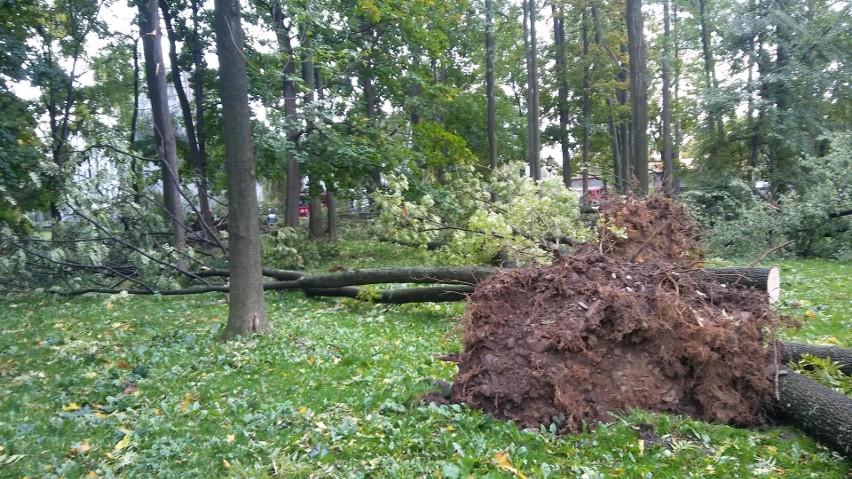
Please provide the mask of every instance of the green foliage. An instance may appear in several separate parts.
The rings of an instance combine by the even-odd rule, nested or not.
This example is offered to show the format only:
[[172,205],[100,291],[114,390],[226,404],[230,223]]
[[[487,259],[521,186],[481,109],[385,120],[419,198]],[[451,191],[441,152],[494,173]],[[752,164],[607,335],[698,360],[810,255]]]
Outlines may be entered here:
[[[578,435],[558,436],[549,425],[537,430],[520,430],[512,423],[457,405],[420,404],[435,380],[452,381],[457,368],[435,356],[461,349],[461,305],[410,305],[395,308],[344,301],[305,299],[298,293],[268,296],[268,312],[275,333],[223,344],[216,339],[228,313],[222,296],[164,297],[101,296],[69,299],[46,295],[0,298],[0,460],[4,477],[85,477],[91,471],[99,477],[150,478],[243,477],[247,478],[370,477],[380,478],[465,477],[686,477],[812,477],[844,479],[850,465],[792,428],[740,429],[704,423],[688,418],[637,411],[618,413],[614,421]],[[847,304],[846,291],[839,286],[829,289],[821,306],[831,309]],[[823,264],[796,262],[802,280],[818,280]],[[345,247],[346,254],[370,254],[367,243]],[[799,282],[791,294],[805,294]]]
[[743,257],[756,256],[786,241],[792,241],[793,245],[787,250],[801,256],[812,256],[846,258],[852,255],[852,232],[848,211],[852,209],[852,182],[848,174],[852,165],[849,159],[852,154],[852,133],[829,135],[826,140],[830,145],[830,151],[823,156],[811,157],[797,165],[797,189],[781,195],[778,206],[754,199],[749,187],[739,180],[726,178],[698,183],[694,189],[682,195],[682,200],[687,203],[693,216],[710,229],[709,249],[727,257]]
[[300,231],[287,227],[279,227],[262,236],[262,257],[265,266],[282,269],[308,269],[314,267],[321,262],[333,261],[340,253],[340,245],[309,239],[307,231]]
[[822,358],[811,355],[805,355],[798,361],[792,365],[794,370],[842,394],[852,396],[852,377],[845,374],[840,370],[841,365],[830,358]]
[[[390,238],[408,243],[423,244],[430,242],[443,242],[448,244],[439,250],[448,264],[481,264],[490,262],[498,253],[505,252],[526,264],[549,261],[550,253],[540,248],[541,242],[548,239],[570,237],[580,241],[590,239],[594,234],[579,221],[578,195],[564,186],[558,178],[536,182],[517,173],[524,167],[519,163],[511,163],[495,171],[489,181],[473,167],[458,167],[444,174],[441,182],[422,182],[413,186],[406,175],[388,175],[388,189],[376,195],[375,199],[380,208],[380,226]],[[499,200],[491,201],[492,194]]]

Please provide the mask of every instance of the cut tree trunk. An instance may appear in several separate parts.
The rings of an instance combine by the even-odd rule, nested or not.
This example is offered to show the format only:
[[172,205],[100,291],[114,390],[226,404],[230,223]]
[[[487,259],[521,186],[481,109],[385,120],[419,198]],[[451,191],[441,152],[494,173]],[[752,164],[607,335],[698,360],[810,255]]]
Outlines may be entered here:
[[808,435],[837,452],[848,457],[852,454],[852,398],[834,391],[798,373],[789,372],[779,377],[779,399],[777,405],[779,416],[794,425]]
[[362,295],[362,289],[355,287],[327,288],[305,289],[305,293],[309,297],[320,296],[347,297],[360,299],[370,302],[388,304],[398,304],[428,302],[454,302],[466,300],[468,295],[474,292],[475,286],[458,285],[460,286],[446,286],[411,288],[378,291],[376,295]]
[[744,267],[729,267],[727,268],[706,268],[702,270],[714,276],[715,280],[720,283],[745,287],[751,287],[768,293],[770,304],[775,303],[780,297],[780,269],[776,267],[767,268],[763,267],[742,268]]
[[783,342],[778,342],[779,348],[780,360],[785,363],[799,361],[804,355],[811,355],[823,358],[828,358],[840,364],[840,371],[847,375],[852,375],[852,349],[835,346],[825,345],[816,345],[799,343]]
[[[514,266],[510,263],[503,263],[503,268],[483,266],[465,267],[407,267],[363,269],[325,275],[311,275],[304,272],[264,268],[263,276],[277,280],[263,284],[264,290],[311,290],[314,296],[333,296],[336,291],[341,297],[358,297],[357,289],[346,289],[353,286],[377,284],[395,284],[408,283],[446,285],[433,287],[428,291],[419,291],[415,288],[409,293],[403,294],[401,289],[388,296],[384,296],[376,302],[399,303],[417,302],[418,298],[424,302],[464,301],[471,288],[488,276]],[[769,288],[776,292],[780,291],[777,268],[724,268],[713,270],[702,270],[714,275],[716,282],[755,288],[764,292]],[[206,284],[201,286],[175,290],[135,289],[125,290],[128,294],[158,294],[167,295],[200,294],[210,292],[228,292],[228,286]],[[77,295],[87,293],[117,294],[124,290],[111,288],[88,288],[71,291],[67,294]],[[193,278],[228,277],[230,272],[221,270],[205,270],[193,274]]]

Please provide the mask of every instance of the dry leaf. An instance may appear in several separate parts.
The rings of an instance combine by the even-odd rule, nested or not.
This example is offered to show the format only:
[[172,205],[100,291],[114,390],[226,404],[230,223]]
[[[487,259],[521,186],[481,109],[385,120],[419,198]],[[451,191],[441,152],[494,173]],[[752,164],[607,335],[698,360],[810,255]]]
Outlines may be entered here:
[[130,434],[126,434],[124,438],[114,445],[114,450],[118,451],[127,448],[130,444],[130,440],[131,436]]
[[513,465],[509,460],[509,456],[508,452],[503,452],[501,453],[496,453],[493,458],[496,465],[501,469],[505,471],[513,474],[522,479],[527,479],[525,475],[516,469]]
[[62,410],[65,411],[75,411],[80,409],[80,407],[77,403],[73,402],[64,407],[63,405]]
[[227,460],[223,459],[222,462],[224,468],[226,468],[226,469],[231,467],[230,463]]

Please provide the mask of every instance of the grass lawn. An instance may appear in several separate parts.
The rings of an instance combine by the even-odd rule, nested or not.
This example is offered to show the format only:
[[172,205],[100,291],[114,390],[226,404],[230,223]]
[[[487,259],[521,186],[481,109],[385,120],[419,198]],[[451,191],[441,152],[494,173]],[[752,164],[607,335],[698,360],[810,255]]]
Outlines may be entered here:
[[[66,298],[51,296],[0,299],[0,477],[161,477],[281,477],[441,477],[585,477],[709,477],[848,478],[850,465],[792,428],[739,429],[703,423],[688,418],[637,411],[622,412],[619,420],[582,435],[558,437],[548,431],[519,431],[514,425],[459,406],[420,405],[420,400],[435,379],[452,381],[456,366],[436,359],[435,355],[460,350],[463,305],[370,306],[350,301],[305,299],[301,292],[266,296],[274,335],[223,344],[215,339],[228,313],[220,295],[181,297],[108,297]],[[802,321],[804,327],[780,332],[785,339],[852,345],[852,263],[793,261],[782,264],[783,309]]]

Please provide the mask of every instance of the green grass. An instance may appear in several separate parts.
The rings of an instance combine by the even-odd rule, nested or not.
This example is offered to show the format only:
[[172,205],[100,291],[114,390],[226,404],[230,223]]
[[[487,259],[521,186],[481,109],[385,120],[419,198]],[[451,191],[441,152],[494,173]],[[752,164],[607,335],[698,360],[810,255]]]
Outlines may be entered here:
[[852,262],[841,262],[825,260],[797,260],[781,262],[782,297],[779,306],[779,311],[790,316],[802,324],[800,329],[788,329],[782,332],[781,338],[805,342],[833,344],[852,348]]
[[[225,344],[215,340],[228,311],[220,296],[173,297],[7,298],[0,303],[0,477],[187,477],[305,478],[310,477],[554,477],[735,477],[846,478],[850,465],[792,428],[740,429],[703,423],[688,418],[637,411],[624,412],[618,421],[581,435],[560,438],[548,431],[520,431],[512,424],[460,406],[420,405],[433,379],[452,381],[456,366],[436,359],[434,355],[460,350],[462,305],[383,307],[345,301],[305,299],[299,292],[266,297],[274,335]],[[835,338],[838,344],[849,345],[851,264],[797,260],[783,265],[784,307],[805,319],[803,329],[782,332],[786,338],[812,341]],[[361,259],[360,267],[373,266],[385,252],[364,243],[340,253]]]

